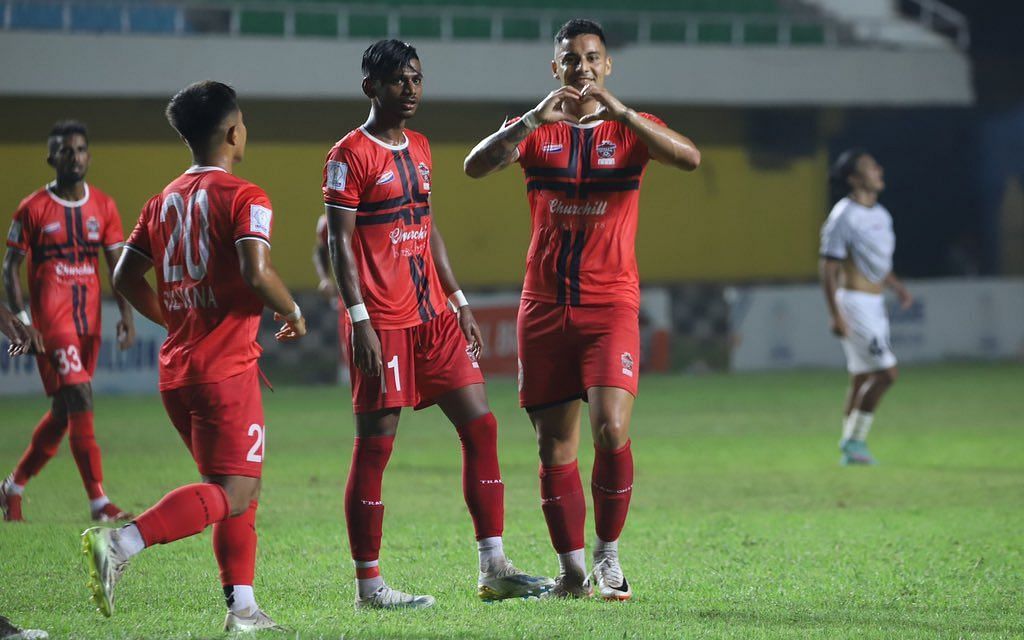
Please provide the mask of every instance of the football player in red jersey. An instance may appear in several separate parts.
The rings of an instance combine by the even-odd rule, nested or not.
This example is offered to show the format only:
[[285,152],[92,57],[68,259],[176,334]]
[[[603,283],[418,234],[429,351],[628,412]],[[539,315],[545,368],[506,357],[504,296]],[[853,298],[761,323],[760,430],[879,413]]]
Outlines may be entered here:
[[[213,545],[228,608],[225,631],[246,631],[281,628],[257,606],[253,593],[256,546],[255,520],[265,448],[265,429],[257,361],[262,350],[256,339],[264,306],[275,312],[275,319],[285,322],[275,337],[283,342],[300,338],[306,331],[301,311],[270,262],[270,240],[273,212],[268,196],[259,186],[231,174],[235,164],[244,160],[246,130],[233,88],[219,82],[205,81],[188,86],[173,97],[166,108],[167,119],[192,151],[193,165],[145,205],[115,271],[114,285],[142,315],[167,327],[169,333],[159,353],[160,391],[167,413],[195,461],[204,481],[177,488],[122,529],[92,528],[83,533],[83,548],[89,567],[93,600],[104,615],[112,615],[114,590],[131,557],[150,546],[169,543],[198,533],[213,524]],[[157,291],[149,285],[145,274],[155,268]]]
[[385,584],[378,565],[384,506],[381,500],[382,475],[390,457],[402,407],[422,408],[436,403],[456,428],[463,450],[463,491],[474,525],[479,551],[478,595],[483,601],[537,595],[551,587],[552,580],[525,575],[510,563],[503,551],[504,493],[497,456],[497,422],[491,413],[477,359],[482,347],[479,328],[455,278],[443,242],[431,212],[431,153],[426,137],[404,126],[416,113],[424,89],[419,56],[410,44],[386,39],[369,47],[362,56],[363,90],[372,103],[368,120],[336,143],[327,156],[323,184],[333,268],[347,311],[346,333],[351,346],[351,374],[356,433],[345,498],[346,521],[357,580],[356,606],[360,608],[420,608],[432,606],[434,597],[407,594]]
[[613,68],[601,26],[587,20],[570,20],[557,33],[551,71],[561,85],[525,115],[479,143],[464,161],[466,174],[477,179],[519,161],[524,170],[532,220],[532,234],[518,323],[521,403],[533,422],[539,443],[542,507],[562,570],[550,597],[580,597],[592,594],[584,553],[585,502],[577,465],[581,400],[588,401],[595,451],[592,483],[597,539],[593,554],[593,574],[600,597],[612,600],[629,600],[632,592],[619,563],[618,540],[626,519],[634,479],[629,434],[631,412],[637,390],[639,343],[639,282],[635,254],[639,190],[649,158],[691,172],[700,164],[700,153],[692,142],[655,117],[626,107],[604,85]]
[[[64,434],[70,430],[70,446],[88,495],[93,520],[106,522],[127,519],[132,516],[110,502],[104,492],[101,453],[94,434],[92,379],[100,352],[100,306],[99,254],[103,253],[110,273],[122,250],[123,232],[115,201],[85,180],[90,161],[87,127],[75,121],[57,122],[49,134],[47,161],[56,172],[56,180],[26,197],[15,212],[7,240],[8,250],[3,263],[3,277],[11,310],[21,318],[33,340],[44,347],[35,349],[39,370],[46,394],[51,397],[51,408],[37,425],[29,445],[13,472],[0,485],[0,507],[6,521],[22,520],[22,494],[27,483],[56,454]],[[121,316],[117,325],[117,340],[121,350],[131,347],[135,332],[131,309],[120,296],[116,296]],[[23,308],[20,270],[26,254],[29,258],[31,320]]]

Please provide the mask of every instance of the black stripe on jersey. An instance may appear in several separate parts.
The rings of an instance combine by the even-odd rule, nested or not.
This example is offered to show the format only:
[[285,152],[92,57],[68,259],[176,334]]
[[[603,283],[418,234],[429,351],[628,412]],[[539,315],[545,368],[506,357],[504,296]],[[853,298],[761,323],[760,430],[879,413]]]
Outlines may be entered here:
[[85,249],[89,244],[86,240],[86,236],[83,227],[83,222],[82,211],[80,207],[76,207],[73,211],[75,220],[75,226],[76,240],[79,246],[80,251]]
[[413,194],[413,200],[418,203],[424,203],[425,206],[414,209],[412,213],[413,217],[412,222],[419,223],[424,215],[429,215],[429,193],[423,193],[420,188],[420,183],[417,168],[407,148],[403,149],[400,153],[408,172],[408,177],[410,189]]
[[[593,141],[594,129],[578,130],[579,136],[582,138],[581,143],[582,149],[581,168],[579,177],[581,181],[587,178],[590,169]],[[576,198],[586,198],[582,193],[583,185],[577,181],[578,188]]]
[[567,198],[572,198],[576,192],[576,184],[573,182],[560,182],[537,180],[531,180],[527,182],[527,192],[540,190],[547,191],[557,191],[564,192]]
[[417,301],[417,308],[422,322],[430,321],[430,317],[422,303],[422,288],[426,278],[419,272],[417,261],[415,256],[409,256],[409,261],[410,273],[414,284]]
[[[73,250],[76,246],[76,240],[75,229],[73,223],[73,215],[72,208],[68,207],[64,207],[65,219],[65,226],[67,241],[65,245]],[[77,257],[73,251],[71,256],[67,258],[69,262],[77,262]]]
[[[404,161],[402,157],[402,152],[396,150],[392,151],[393,157],[393,161],[397,170],[402,186],[405,198],[407,203],[411,202],[413,190],[408,173],[408,169],[405,165]],[[411,223],[412,219],[411,212],[401,211],[402,216],[407,223]]]
[[415,256],[418,263],[422,281],[422,299],[421,303],[423,308],[430,319],[436,317],[436,313],[432,307],[430,300],[430,295],[429,278],[426,271],[425,260],[422,256]]
[[629,180],[625,181],[587,183],[580,185],[580,190],[581,198],[586,198],[590,193],[601,192],[621,192],[637,190],[640,188],[640,180]]
[[[394,222],[409,217],[409,212],[396,211],[391,213],[375,214],[357,215],[356,222],[357,226],[384,224]],[[421,222],[424,217],[430,217],[429,206],[420,206],[413,209],[411,213],[412,222],[417,223]]]
[[630,165],[620,168],[597,169],[589,168],[585,170],[585,178],[626,178],[637,177],[641,175],[643,171],[643,166],[639,165]]
[[569,267],[569,305],[576,306],[580,305],[580,268],[582,252],[584,247],[586,233],[584,229],[577,231],[573,242]]
[[79,295],[79,290],[78,285],[72,285],[71,289],[72,295],[72,314],[77,335],[84,335],[84,331],[81,325],[79,315],[79,308],[80,304]]
[[568,257],[571,251],[572,239],[572,232],[568,230],[563,230],[560,235],[561,243],[556,263],[556,272],[558,276],[558,285],[556,302],[563,305],[566,301],[566,281]]
[[87,335],[89,330],[87,308],[87,288],[83,285],[79,285],[80,293],[80,301],[79,310],[81,325],[83,328],[82,334]]

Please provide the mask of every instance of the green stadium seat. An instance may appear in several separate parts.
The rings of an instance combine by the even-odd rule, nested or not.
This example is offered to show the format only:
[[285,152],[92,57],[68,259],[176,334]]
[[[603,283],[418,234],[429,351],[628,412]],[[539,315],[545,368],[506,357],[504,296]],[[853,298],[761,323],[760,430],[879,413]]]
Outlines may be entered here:
[[441,20],[439,16],[401,16],[399,20],[399,33],[402,38],[432,38],[436,39],[441,37]]
[[240,17],[240,32],[245,35],[273,35],[280,36],[284,34],[285,18],[283,11],[267,11],[243,10]]
[[348,36],[352,37],[369,38],[377,39],[387,37],[388,33],[387,16],[378,14],[362,14],[354,13],[349,15],[348,20]]
[[490,18],[466,17],[459,17],[457,16],[453,18],[453,37],[461,39],[488,39],[492,37],[492,26]]
[[297,12],[295,16],[295,35],[305,37],[327,37],[334,38],[339,35],[337,14],[332,13]]

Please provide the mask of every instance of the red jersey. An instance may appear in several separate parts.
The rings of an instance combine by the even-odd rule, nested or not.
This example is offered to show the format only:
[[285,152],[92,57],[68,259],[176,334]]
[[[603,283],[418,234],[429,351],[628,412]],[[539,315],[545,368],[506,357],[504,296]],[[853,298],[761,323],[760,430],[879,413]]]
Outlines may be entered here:
[[427,322],[441,313],[447,302],[434,265],[430,244],[431,225],[430,208],[431,153],[426,136],[406,129],[406,141],[400,145],[390,145],[373,137],[362,126],[346,135],[329,152],[323,174],[324,203],[356,212],[356,225],[352,243],[365,305],[375,327],[382,329],[399,329],[411,327]]
[[216,383],[246,371],[255,364],[262,350],[256,340],[264,303],[242,278],[235,244],[244,240],[255,240],[269,245],[272,219],[271,204],[265,192],[257,186],[216,167],[192,167],[149,200],[126,244],[126,248],[149,258],[155,266],[158,293],[169,334],[160,351],[160,390],[166,390],[189,385]]
[[98,274],[100,249],[120,249],[123,241],[121,222],[114,200],[99,190],[85,185],[85,196],[79,201],[68,201],[57,197],[51,190],[52,183],[26,197],[15,212],[6,245],[18,253],[29,254],[29,280],[30,305],[33,321],[44,335],[74,334],[95,336],[101,333],[101,287]]
[[[574,125],[564,122],[542,126],[529,134],[518,147],[518,161],[524,169],[532,221],[532,231],[522,298],[541,302],[572,305],[626,304],[639,309],[639,279],[635,253],[635,239],[638,223],[639,190],[650,157],[647,146],[623,123],[603,121],[589,125]],[[645,113],[639,115],[662,124],[655,116]]]

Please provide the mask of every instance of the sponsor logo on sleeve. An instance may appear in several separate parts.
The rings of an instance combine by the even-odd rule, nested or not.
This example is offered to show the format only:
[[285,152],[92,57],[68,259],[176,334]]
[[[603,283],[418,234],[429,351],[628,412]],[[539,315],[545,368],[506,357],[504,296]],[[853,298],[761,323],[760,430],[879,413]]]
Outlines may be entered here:
[[14,243],[21,243],[21,235],[22,227],[21,222],[17,220],[13,220],[10,227],[8,236],[7,238],[9,242]]
[[250,208],[250,232],[266,236],[270,235],[272,215],[272,210],[257,204],[253,204]]
[[328,161],[327,166],[327,186],[331,189],[341,191],[345,190],[348,170],[348,164],[336,161]]
[[596,148],[598,155],[598,165],[615,165],[615,154],[618,146],[612,142],[604,139]]
[[100,241],[100,225],[98,220],[91,215],[86,222],[87,240],[92,241]]
[[393,181],[395,176],[393,171],[389,170],[382,173],[375,183],[378,185],[382,185],[387,184]]

